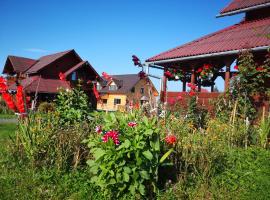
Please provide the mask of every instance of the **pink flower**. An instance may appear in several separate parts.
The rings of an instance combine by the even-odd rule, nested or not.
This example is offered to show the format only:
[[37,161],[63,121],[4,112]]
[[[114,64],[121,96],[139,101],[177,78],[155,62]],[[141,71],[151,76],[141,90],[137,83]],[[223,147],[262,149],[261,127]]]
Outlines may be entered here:
[[110,137],[113,141],[115,145],[119,145],[120,144],[119,139],[119,134],[118,132],[114,130],[111,130],[107,132],[103,135],[102,140],[104,143],[107,143],[109,140]]
[[235,65],[234,68],[235,70],[239,70],[239,69],[238,65]]
[[143,79],[147,77],[146,76],[145,72],[141,71],[138,73],[138,76],[141,78],[139,79]]
[[209,64],[204,64],[204,69],[207,70],[211,68],[211,65]]
[[192,97],[196,95],[196,94],[193,90],[189,92],[188,95]]
[[179,101],[183,99],[184,98],[180,95],[177,97],[177,101],[178,99]]
[[174,145],[176,143],[177,139],[175,135],[169,134],[171,135],[167,135],[165,138],[166,143],[170,145]]
[[201,71],[204,69],[200,68],[197,70],[197,73],[203,72]]
[[137,123],[135,122],[129,122],[128,125],[129,127],[133,127],[137,126]]
[[95,131],[100,134],[101,132],[102,134],[102,127],[100,126],[96,126]]

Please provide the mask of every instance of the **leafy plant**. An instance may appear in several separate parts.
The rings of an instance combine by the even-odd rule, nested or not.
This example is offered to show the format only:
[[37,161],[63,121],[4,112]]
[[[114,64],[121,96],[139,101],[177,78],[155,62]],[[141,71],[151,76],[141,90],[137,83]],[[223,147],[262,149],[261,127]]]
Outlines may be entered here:
[[[109,114],[102,114],[103,120],[101,127],[98,127],[98,133],[89,138],[88,142],[88,146],[93,157],[87,162],[93,175],[91,180],[96,184],[101,187],[105,194],[111,197],[115,196],[119,197],[124,195],[130,193],[134,196],[143,196],[147,195],[150,197],[157,192],[158,170],[159,165],[166,160],[172,151],[166,154],[161,158],[160,130],[157,125],[157,118],[148,119],[147,117],[142,117],[137,113],[129,114],[129,115],[117,113],[117,115],[113,113]],[[112,132],[108,130],[113,130],[117,135],[117,139],[114,137],[107,139],[107,135]],[[103,128],[101,132],[99,128]]]

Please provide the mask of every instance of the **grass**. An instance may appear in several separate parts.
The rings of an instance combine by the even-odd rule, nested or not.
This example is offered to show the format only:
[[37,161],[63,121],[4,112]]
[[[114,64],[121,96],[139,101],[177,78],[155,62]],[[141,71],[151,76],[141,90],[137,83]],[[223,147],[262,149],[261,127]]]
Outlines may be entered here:
[[0,119],[11,119],[16,118],[15,114],[0,114]]
[[1,143],[11,136],[13,136],[15,132],[16,128],[16,124],[12,123],[6,123],[8,124],[4,123],[2,124],[1,122],[0,124],[0,143]]

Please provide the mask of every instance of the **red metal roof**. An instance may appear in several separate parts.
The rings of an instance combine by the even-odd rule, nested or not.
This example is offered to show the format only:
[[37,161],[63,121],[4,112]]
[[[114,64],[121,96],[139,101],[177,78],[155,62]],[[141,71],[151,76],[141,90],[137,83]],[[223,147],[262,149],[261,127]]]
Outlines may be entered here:
[[240,50],[244,48],[251,48],[269,46],[270,44],[270,40],[269,36],[270,30],[270,18],[266,18],[266,19],[250,21],[244,21],[240,23],[224,29],[220,31],[213,33],[189,43],[183,45],[170,50],[148,59],[147,62],[151,62],[171,59],[178,58],[188,57],[207,54],[217,53],[235,50]]
[[67,51],[61,52],[45,56],[42,57],[38,59],[38,62],[32,66],[32,67],[28,69],[26,73],[33,73],[37,72],[41,69],[45,67],[51,63],[55,61],[73,50],[69,50]]
[[230,12],[239,10],[248,8],[256,6],[265,4],[270,2],[270,0],[235,0],[233,1],[220,12],[220,14],[224,14]]
[[[29,68],[35,63],[37,62],[36,60],[22,57],[14,56],[8,56],[7,61],[7,62],[10,61],[13,68],[16,73],[24,72]],[[3,73],[7,73],[7,71],[4,67]]]
[[[56,79],[45,79],[38,76],[34,76],[25,79],[21,81],[21,85],[24,87],[25,91],[30,92],[36,92],[37,89],[38,93],[58,93],[58,90],[59,88],[70,89],[70,86],[68,82],[67,81],[63,81]],[[16,89],[16,85],[14,84],[10,86],[9,89],[14,90]]]

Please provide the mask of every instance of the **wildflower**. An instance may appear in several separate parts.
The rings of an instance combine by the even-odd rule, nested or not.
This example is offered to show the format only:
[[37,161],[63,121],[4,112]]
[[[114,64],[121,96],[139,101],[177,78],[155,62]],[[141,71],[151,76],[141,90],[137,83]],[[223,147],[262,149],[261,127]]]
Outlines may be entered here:
[[140,60],[136,55],[132,55],[132,60],[135,66],[136,66],[140,65],[138,66],[142,65],[140,64]]
[[257,66],[256,71],[263,71],[265,69],[262,67],[258,67]]
[[164,71],[164,76],[168,78],[174,77],[173,76],[173,75],[170,71],[166,71],[165,73]]
[[65,81],[66,79],[66,77],[64,73],[60,72],[59,74],[59,78],[61,81]]
[[201,69],[200,67],[197,71],[197,73],[199,73],[203,71],[202,67]]
[[196,93],[192,90],[187,94],[192,97],[196,95]]
[[165,139],[166,143],[170,145],[174,145],[176,143],[177,139],[175,135],[170,134],[166,136]]
[[183,98],[180,94],[178,97],[177,95],[177,100],[179,100],[179,101],[183,99]]
[[8,107],[10,109],[14,111],[16,111],[16,107],[14,102],[10,94],[6,92],[4,92],[3,91],[2,96]]
[[102,127],[100,126],[96,126],[95,131],[100,134],[101,132],[102,134]]
[[119,145],[120,144],[119,139],[119,134],[118,132],[114,130],[111,130],[107,132],[103,135],[102,140],[104,143],[107,143],[109,140],[110,137],[113,141],[115,145]]
[[234,68],[235,70],[239,70],[239,69],[238,65],[235,65]]
[[141,71],[138,73],[138,76],[141,78],[139,79],[143,79],[147,77],[146,76],[145,72]]
[[137,123],[135,122],[129,122],[128,125],[129,127],[133,127],[137,126]]
[[18,111],[21,113],[25,113],[25,108],[24,99],[23,88],[20,84],[18,87],[17,85],[17,91],[16,98]]
[[192,83],[188,83],[187,86],[191,88],[191,90],[195,90],[196,89],[196,85]]
[[102,72],[102,76],[107,80],[112,80],[112,77],[105,72]]

